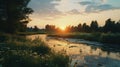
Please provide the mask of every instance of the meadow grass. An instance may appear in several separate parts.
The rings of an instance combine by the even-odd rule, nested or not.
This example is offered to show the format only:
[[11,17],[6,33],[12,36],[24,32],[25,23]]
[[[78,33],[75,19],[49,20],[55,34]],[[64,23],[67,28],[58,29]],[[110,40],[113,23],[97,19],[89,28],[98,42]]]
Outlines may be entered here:
[[13,35],[12,36],[7,34],[8,35],[4,34],[0,36],[1,39],[0,40],[1,41],[0,44],[0,65],[1,63],[3,67],[68,67],[69,65],[69,59],[68,55],[61,53],[63,52],[59,53],[55,53],[55,51],[51,49],[48,45],[44,43],[41,39],[37,38],[33,40],[29,39],[27,39],[23,36],[24,37]]

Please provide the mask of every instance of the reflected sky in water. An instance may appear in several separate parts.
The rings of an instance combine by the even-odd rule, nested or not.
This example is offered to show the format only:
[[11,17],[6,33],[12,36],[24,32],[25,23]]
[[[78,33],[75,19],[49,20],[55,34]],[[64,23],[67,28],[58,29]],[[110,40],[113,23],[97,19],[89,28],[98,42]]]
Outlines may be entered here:
[[44,34],[40,34],[36,35],[30,35],[26,37],[29,38],[34,39],[39,37],[40,38],[46,43],[53,49],[57,52],[62,51],[63,53],[63,51],[67,53],[70,57],[72,61],[71,62],[70,67],[73,67],[75,64],[76,62],[76,67],[120,67],[120,53],[119,51],[115,52],[117,51],[107,51],[107,48],[102,48],[103,45],[96,46],[96,45],[83,44],[77,43],[77,39],[72,39],[76,42],[71,42],[69,39],[57,38],[48,37]]

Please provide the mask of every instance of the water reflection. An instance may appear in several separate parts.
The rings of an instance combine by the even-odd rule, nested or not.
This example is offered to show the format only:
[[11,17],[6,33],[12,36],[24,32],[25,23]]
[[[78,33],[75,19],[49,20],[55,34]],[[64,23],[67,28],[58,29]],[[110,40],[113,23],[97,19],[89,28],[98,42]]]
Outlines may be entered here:
[[[77,67],[86,67],[84,66],[89,67],[120,67],[120,51],[117,49],[116,49],[102,45],[95,45],[83,44],[77,43],[81,41],[77,41],[77,39],[69,39],[71,40],[67,39],[59,38],[48,37],[44,34],[45,35],[41,35],[37,34],[39,35],[31,35],[26,37],[29,38],[35,39],[37,37],[41,38],[44,42],[45,42],[52,48],[57,52],[61,51],[65,51],[70,57],[72,61],[70,66],[73,67],[75,64],[76,66]],[[89,43],[91,44],[91,42]]]

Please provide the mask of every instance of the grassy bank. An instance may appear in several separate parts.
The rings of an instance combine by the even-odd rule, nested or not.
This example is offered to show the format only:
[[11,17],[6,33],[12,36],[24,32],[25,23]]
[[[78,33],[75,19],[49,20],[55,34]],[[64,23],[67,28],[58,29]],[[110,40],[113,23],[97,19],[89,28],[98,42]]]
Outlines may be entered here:
[[65,54],[62,53],[64,52],[56,53],[49,47],[48,46],[48,45],[43,42],[38,38],[33,40],[29,39],[27,39],[24,37],[14,35],[10,36],[12,35],[1,34],[0,37],[0,65],[1,63],[3,67],[68,67],[69,59],[69,57]]
[[91,41],[95,41],[104,43],[115,44],[120,44],[120,33],[69,33],[65,34],[51,34],[47,36],[56,37],[68,38],[72,38],[83,39]]
[[46,32],[17,32],[18,35],[29,35],[40,34],[46,34]]

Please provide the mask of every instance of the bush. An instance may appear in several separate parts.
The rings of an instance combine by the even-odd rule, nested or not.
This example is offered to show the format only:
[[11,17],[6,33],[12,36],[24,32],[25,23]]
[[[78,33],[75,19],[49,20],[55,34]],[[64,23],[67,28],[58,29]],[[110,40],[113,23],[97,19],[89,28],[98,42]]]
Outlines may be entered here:
[[59,35],[61,34],[55,34],[47,35],[53,37],[57,37],[70,38],[83,39],[87,40],[100,42],[104,43],[113,44],[120,44],[120,33],[101,33],[97,32],[99,33],[77,33],[65,34]]
[[37,52],[38,54],[43,55],[47,54],[51,52],[51,50],[48,46],[44,44],[41,44],[37,46],[33,46],[32,49],[33,52]]
[[[0,60],[0,65],[1,63],[3,67],[68,67],[69,59],[69,57],[65,54],[60,53],[56,53],[52,50],[51,49],[48,45],[43,42],[42,41],[41,39],[37,38],[33,40],[26,39],[22,37],[12,36],[14,37],[10,36],[7,41],[4,41],[7,43],[3,44],[0,44],[0,59],[4,59],[1,61]],[[21,40],[22,39],[24,40]]]
[[100,42],[113,44],[120,44],[120,34],[102,34],[100,40]]
[[4,42],[10,39],[10,35],[2,33],[0,33],[0,42]]

